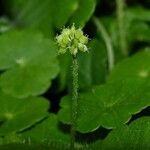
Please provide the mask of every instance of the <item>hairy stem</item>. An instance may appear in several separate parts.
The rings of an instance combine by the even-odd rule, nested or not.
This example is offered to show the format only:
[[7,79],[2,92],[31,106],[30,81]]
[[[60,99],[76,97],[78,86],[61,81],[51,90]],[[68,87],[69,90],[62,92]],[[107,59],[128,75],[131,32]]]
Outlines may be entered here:
[[74,55],[72,60],[73,66],[72,74],[73,80],[73,86],[72,101],[72,106],[71,104],[72,108],[71,110],[72,112],[71,116],[72,120],[71,133],[71,150],[74,150],[75,148],[75,144],[76,128],[77,117],[78,107],[78,85],[79,87],[78,82],[78,63],[76,55],[75,57]]
[[125,25],[124,14],[124,7],[125,3],[124,0],[116,0],[116,7],[118,8],[116,8],[118,27],[118,36],[119,46],[121,50],[123,55],[126,56],[128,55],[127,45],[126,38],[125,28],[124,23]]
[[114,52],[113,47],[111,41],[111,39],[108,34],[105,28],[101,22],[100,23],[100,19],[99,21],[96,17],[93,17],[93,21],[95,24],[98,30],[99,34],[101,34],[102,37],[105,43],[107,51],[108,59],[108,68],[110,72],[113,68],[114,66]]

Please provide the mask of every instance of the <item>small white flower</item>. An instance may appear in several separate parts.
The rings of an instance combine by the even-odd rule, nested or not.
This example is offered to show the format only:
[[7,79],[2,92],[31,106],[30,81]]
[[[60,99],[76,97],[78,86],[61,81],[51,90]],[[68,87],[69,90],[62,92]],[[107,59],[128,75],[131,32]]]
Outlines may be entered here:
[[88,51],[88,49],[86,45],[87,45],[88,41],[88,37],[84,35],[82,30],[79,28],[80,29],[75,29],[75,28],[74,24],[70,29],[68,28],[63,29],[60,35],[56,37],[57,42],[59,47],[59,52],[57,53],[62,54],[63,54],[67,52],[68,49],[69,51],[72,55],[76,56],[79,50],[80,51],[84,52]]

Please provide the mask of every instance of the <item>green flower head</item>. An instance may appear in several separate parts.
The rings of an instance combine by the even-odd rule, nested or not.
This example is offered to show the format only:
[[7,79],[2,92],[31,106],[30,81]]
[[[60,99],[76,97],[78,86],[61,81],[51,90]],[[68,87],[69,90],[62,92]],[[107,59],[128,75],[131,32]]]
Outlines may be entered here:
[[74,25],[70,28],[66,28],[61,31],[61,34],[56,37],[57,42],[59,47],[59,52],[57,53],[62,54],[63,54],[67,52],[69,50],[72,55],[76,56],[76,55],[78,52],[79,51],[85,52],[89,50],[88,49],[86,45],[88,42],[88,37],[84,35],[82,30],[79,28],[80,29],[76,29]]

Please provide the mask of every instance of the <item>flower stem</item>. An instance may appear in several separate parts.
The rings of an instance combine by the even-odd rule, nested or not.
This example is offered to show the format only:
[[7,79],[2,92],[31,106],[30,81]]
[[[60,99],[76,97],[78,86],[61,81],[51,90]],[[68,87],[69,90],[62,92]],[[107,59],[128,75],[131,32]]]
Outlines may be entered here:
[[76,129],[77,117],[78,113],[77,115],[78,109],[78,85],[79,87],[78,82],[78,61],[76,56],[73,56],[72,62],[73,66],[72,74],[73,80],[73,91],[72,96],[71,115],[72,122],[71,131],[71,150],[74,150],[75,149],[75,145]]
[[118,27],[118,39],[120,47],[121,50],[123,55],[126,56],[128,55],[127,44],[126,37],[125,28],[124,23],[125,25],[124,18],[124,7],[125,3],[124,0],[116,0],[116,7],[118,8],[116,8]]

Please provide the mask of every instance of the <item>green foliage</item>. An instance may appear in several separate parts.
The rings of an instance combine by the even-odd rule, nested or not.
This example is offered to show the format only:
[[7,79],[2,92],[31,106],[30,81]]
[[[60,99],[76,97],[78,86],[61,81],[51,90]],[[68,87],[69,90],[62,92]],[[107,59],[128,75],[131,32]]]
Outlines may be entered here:
[[61,148],[63,147],[54,144],[54,146],[50,145],[52,146],[41,145],[39,144],[33,145],[19,144],[8,144],[6,145],[0,146],[0,149],[3,150],[8,150],[13,149],[18,150],[22,149],[20,150],[38,150],[36,149],[41,150],[45,150],[49,149],[54,150],[66,150],[66,148]]
[[[65,0],[61,1],[57,0],[56,1],[52,0],[43,0],[42,2],[38,0],[31,0],[33,1],[27,0],[28,1],[24,0],[23,1],[17,0],[11,0],[11,3],[9,0],[5,3],[10,7],[11,14],[15,21],[15,25],[20,26],[26,27],[37,28],[43,31],[46,35],[48,34],[53,35],[53,33],[51,29],[55,26],[59,28],[63,26],[67,21],[68,19],[72,14],[75,10],[78,4],[77,0],[69,1],[71,0]],[[58,12],[59,9],[59,14]]]
[[0,34],[5,32],[11,29],[11,27],[12,27],[8,18],[4,17],[0,17]]
[[[59,47],[57,41],[61,43],[61,47],[64,47],[64,42],[68,43],[78,48],[73,54],[78,50],[85,51],[88,49],[88,53],[78,53],[77,58],[79,65],[79,96],[77,110],[77,127],[75,147],[76,150],[106,150],[115,149],[130,150],[150,149],[150,116],[150,32],[150,15],[149,2],[136,0],[130,1],[125,1],[125,5],[124,9],[115,2],[117,1],[103,0],[7,0],[2,0],[0,3],[0,150],[9,150],[13,149],[18,150],[33,150],[37,149],[42,150],[70,150],[71,111],[72,79],[72,59],[70,54],[58,55]],[[70,34],[65,37],[65,41],[58,39],[61,29],[67,31],[74,24],[75,29],[80,29],[75,41],[69,39],[74,39],[75,34],[70,36]],[[128,55],[125,56],[121,48],[121,42],[126,44],[126,50]],[[116,15],[120,15],[120,25]],[[116,7],[121,9],[116,14]],[[82,35],[85,35],[85,39],[80,39]],[[118,38],[125,33],[124,38]],[[85,50],[84,44],[87,44],[87,48]],[[121,24],[121,30],[118,28]]]
[[94,39],[90,42],[89,47],[89,53],[87,55],[83,54],[79,56],[79,68],[80,68],[79,72],[79,76],[80,88],[83,89],[87,88],[87,89],[93,85],[100,85],[98,84],[104,83],[106,75],[108,71],[107,68],[107,63],[106,65],[107,59],[107,55],[105,50],[105,46],[103,42],[99,42],[99,39]]
[[[149,145],[150,135],[149,137],[150,128],[149,123],[150,125],[150,121],[149,117],[145,118],[137,119],[139,120],[135,121],[128,126],[123,126],[119,128],[116,130],[112,131],[104,141],[102,144],[102,148],[105,150],[109,150],[116,147],[119,149],[139,150],[140,150],[144,148],[146,150],[150,149],[150,143]],[[134,146],[133,144],[134,142]]]
[[[71,19],[71,22],[83,27],[88,20],[92,14],[94,10],[96,4],[95,0],[68,0],[62,0],[64,1],[56,0],[45,0],[41,1],[37,0],[22,0],[24,1],[16,0],[6,0],[6,5],[10,8],[11,14],[15,21],[15,25],[23,27],[26,27],[37,28],[41,30],[47,35],[53,35],[54,32],[51,30],[50,32],[50,28],[51,29],[55,28],[53,27],[60,28],[63,26]],[[87,11],[85,13],[84,9],[85,10]]]
[[53,78],[55,78],[58,72],[58,65],[56,57],[56,47],[54,43],[54,42],[44,38],[40,33],[32,31],[28,31],[24,30],[25,31],[13,31],[5,34],[0,37],[0,51],[2,55],[0,55],[0,69],[5,71],[4,72],[0,79],[0,86],[4,92],[12,95],[18,97],[24,98],[24,97],[40,95],[46,91],[50,85]]
[[[89,43],[88,48],[89,46],[89,51],[86,55],[81,53],[80,53],[78,57],[79,67],[79,89],[84,90],[82,91],[87,90],[93,85],[98,85],[105,82],[107,71],[108,73],[107,66],[107,55],[103,41],[100,41],[99,43],[99,37],[98,39],[94,39]],[[71,67],[70,69],[71,60],[69,56],[68,55],[64,55],[59,57],[60,65],[60,76],[59,80],[61,88],[60,88],[61,90],[67,85],[69,91],[71,88],[71,78],[72,80],[71,74],[68,74],[69,71],[70,73]],[[69,80],[70,82],[67,81]]]
[[[18,99],[7,95],[0,91],[0,107],[1,105],[0,114],[1,125],[0,130],[0,136],[2,136],[15,132],[21,131],[27,128],[28,128],[37,122],[44,118],[48,115],[48,109],[49,105],[45,98],[39,97],[30,97],[26,99]],[[30,109],[32,112],[32,113],[29,111]]]
[[95,9],[96,5],[96,0],[78,0],[78,4],[76,9],[71,19],[71,22],[76,24],[76,25],[80,27],[84,27],[86,22],[87,22],[93,13]]
[[51,114],[50,114],[48,118],[35,126],[36,127],[20,134],[23,139],[28,142],[35,143],[50,143],[54,142],[53,143],[57,142],[64,143],[68,144],[69,142],[69,135],[67,133],[63,133],[63,128],[62,130],[59,122],[58,124],[57,117],[58,116]]
[[[128,122],[131,117],[131,115],[135,114],[140,111],[144,108],[150,105],[150,101],[148,101],[150,95],[149,91],[150,87],[150,80],[149,76],[150,68],[150,52],[149,50],[139,53],[132,57],[125,60],[116,66],[116,67],[112,72],[108,78],[107,84],[91,88],[90,92],[85,94],[81,94],[79,101],[79,105],[78,128],[79,132],[90,132],[96,129],[101,126],[108,128],[113,128],[119,126],[124,123]],[[61,105],[62,108],[59,113],[59,119],[64,123],[70,123],[70,109],[69,105],[71,101],[70,102],[70,98],[63,98]]]
[[[130,7],[125,10],[125,20],[124,29],[127,42],[127,47],[129,52],[132,52],[133,50],[133,46],[138,42],[148,42],[150,41],[149,32],[150,32],[149,28],[149,19],[150,11],[147,9],[143,9],[145,8],[134,6],[136,7]],[[122,57],[122,55],[118,47],[119,43],[118,42],[117,22],[115,17],[114,15],[110,15],[112,16],[104,17],[99,18],[102,19],[110,35],[115,52],[115,59],[117,63]]]

